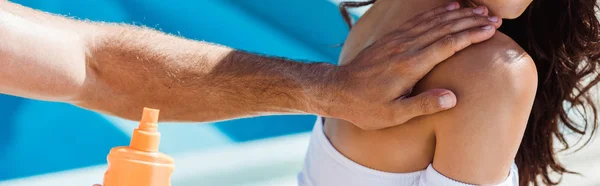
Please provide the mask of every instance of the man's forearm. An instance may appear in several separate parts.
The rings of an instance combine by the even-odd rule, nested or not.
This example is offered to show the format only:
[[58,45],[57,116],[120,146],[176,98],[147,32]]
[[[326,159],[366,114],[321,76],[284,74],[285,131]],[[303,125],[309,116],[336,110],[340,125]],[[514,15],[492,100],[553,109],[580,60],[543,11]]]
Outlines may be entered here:
[[84,26],[83,22],[65,18],[38,11],[7,1],[0,1],[0,39],[3,43],[0,47],[0,93],[8,94],[36,99],[55,101],[66,101],[73,98],[73,94],[81,85],[85,79],[85,50],[84,39],[79,33],[89,28]]
[[10,2],[2,1],[0,5],[2,40],[9,44],[0,47],[2,60],[0,64],[6,68],[0,69],[0,93],[51,101],[69,102],[83,107],[132,119],[137,119],[139,109],[144,106],[159,108],[163,110],[163,119],[182,121],[210,121],[277,113],[316,113],[325,114],[323,107],[331,75],[335,70],[335,66],[326,64],[305,64],[279,58],[273,58],[250,54],[225,47],[168,35],[149,29],[132,26],[81,21],[39,11]]
[[153,30],[130,26],[101,24],[96,27],[91,40],[87,43],[90,53],[87,60],[87,79],[81,93],[73,102],[78,105],[128,118],[135,119],[139,108],[146,106],[163,109],[163,118],[167,120],[184,121],[210,121],[269,114],[288,113],[317,113],[325,115],[325,100],[329,99],[333,84],[332,78],[338,67],[323,63],[306,64],[283,59],[266,57],[233,50],[229,48],[167,35]]

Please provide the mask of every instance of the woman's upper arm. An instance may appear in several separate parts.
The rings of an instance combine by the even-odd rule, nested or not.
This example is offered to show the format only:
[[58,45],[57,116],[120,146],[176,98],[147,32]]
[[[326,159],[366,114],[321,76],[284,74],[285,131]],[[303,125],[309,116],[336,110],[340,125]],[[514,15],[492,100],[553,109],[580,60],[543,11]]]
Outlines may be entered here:
[[441,113],[421,118],[421,122],[434,122],[435,126],[436,145],[433,166],[437,171],[449,178],[466,183],[475,184],[492,184],[502,182],[507,177],[523,135],[534,99],[537,85],[537,74],[532,60],[525,52],[504,35],[498,34],[491,40],[471,47],[457,54],[450,59],[436,67],[420,84],[416,90],[423,91],[432,88],[447,88],[453,91],[457,96],[458,102],[455,108]]

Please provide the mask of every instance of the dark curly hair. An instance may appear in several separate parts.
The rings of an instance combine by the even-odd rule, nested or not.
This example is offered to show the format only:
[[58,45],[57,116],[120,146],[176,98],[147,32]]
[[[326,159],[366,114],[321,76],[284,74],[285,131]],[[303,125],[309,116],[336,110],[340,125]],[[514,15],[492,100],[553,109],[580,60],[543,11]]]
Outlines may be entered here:
[[[553,141],[555,137],[563,146],[561,152],[581,143],[580,148],[586,145],[592,138],[598,126],[598,109],[589,90],[600,81],[599,73],[600,57],[600,24],[595,14],[596,0],[534,0],[520,17],[513,20],[505,20],[500,30],[510,37],[526,50],[535,62],[538,73],[538,85],[537,92],[524,136],[515,159],[519,172],[520,185],[524,186],[529,184],[540,185],[539,180],[545,185],[557,185],[561,180],[553,180],[548,176],[552,171],[562,175],[566,173],[578,173],[567,170],[557,159]],[[376,0],[360,2],[342,2],[339,7],[344,19],[348,25],[352,28],[351,17],[346,8],[358,7],[373,4]],[[568,142],[564,135],[572,133],[580,135],[579,139],[574,145]],[[578,114],[582,121],[576,121],[569,117],[569,112]]]

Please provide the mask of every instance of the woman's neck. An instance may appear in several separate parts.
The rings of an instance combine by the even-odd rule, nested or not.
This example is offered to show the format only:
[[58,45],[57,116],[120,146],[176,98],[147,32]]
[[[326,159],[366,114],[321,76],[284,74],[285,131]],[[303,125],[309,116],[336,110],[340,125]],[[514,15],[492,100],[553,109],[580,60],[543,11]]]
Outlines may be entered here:
[[467,0],[377,0],[374,5],[374,7],[377,6],[387,7],[388,11],[388,15],[390,14],[394,14],[394,16],[402,16],[408,18],[412,17],[418,14],[432,9],[450,2],[459,2],[461,5],[461,7],[467,7],[475,5]]
[[359,28],[361,22],[375,22],[375,25],[368,26],[367,30],[371,30],[371,37],[380,37],[392,31],[402,24],[418,14],[425,12],[453,1],[458,1],[461,3],[461,7],[464,7],[466,1],[460,0],[377,0],[367,13],[364,14],[356,25],[355,29]]
[[366,12],[354,26],[348,36],[340,57],[339,64],[344,64],[354,57],[359,52],[383,36],[393,31],[398,28],[398,26],[414,16],[450,2],[453,0],[377,0],[373,6]]

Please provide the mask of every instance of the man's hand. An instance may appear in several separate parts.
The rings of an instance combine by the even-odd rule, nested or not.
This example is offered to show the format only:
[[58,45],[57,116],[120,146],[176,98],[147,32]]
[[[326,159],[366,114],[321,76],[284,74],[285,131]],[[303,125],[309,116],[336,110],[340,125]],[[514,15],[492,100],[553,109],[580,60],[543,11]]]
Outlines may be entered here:
[[486,40],[493,36],[496,28],[500,26],[501,22],[497,17],[491,18],[487,16],[487,8],[483,7],[458,9],[459,3],[451,3],[414,17],[358,54],[352,61],[341,67],[335,81],[340,90],[333,100],[330,111],[332,117],[337,117],[353,123],[363,129],[379,129],[394,126],[405,122],[414,117],[437,112],[451,108],[456,104],[456,97],[451,91],[442,89],[434,89],[412,97],[407,97],[411,92],[413,86],[434,67],[457,52],[472,44]]

